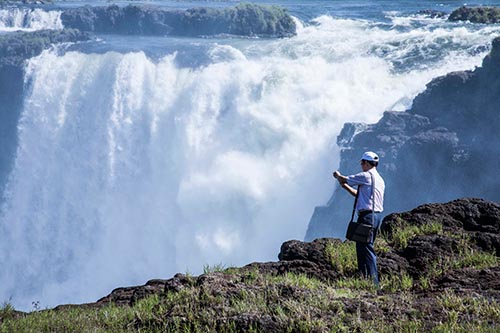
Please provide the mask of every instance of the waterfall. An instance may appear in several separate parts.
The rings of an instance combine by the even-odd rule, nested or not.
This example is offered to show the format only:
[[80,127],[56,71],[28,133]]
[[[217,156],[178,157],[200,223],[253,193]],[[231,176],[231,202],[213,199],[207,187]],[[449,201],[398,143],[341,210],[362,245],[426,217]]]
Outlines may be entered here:
[[[367,22],[319,17],[315,25],[300,28],[298,37],[276,41],[248,42],[248,46],[238,48],[211,42],[206,55],[211,60],[210,64],[193,68],[179,66],[176,53],[153,60],[143,52],[107,52],[103,54],[47,51],[28,62],[25,81],[28,88],[18,129],[19,141],[15,163],[6,187],[0,222],[1,299],[12,299],[17,306],[26,308],[33,300],[49,306],[65,302],[86,302],[95,300],[118,286],[142,283],[151,278],[167,278],[177,272],[200,273],[204,264],[240,265],[257,260],[275,260],[280,244],[289,239],[303,237],[314,206],[327,201],[334,185],[331,176],[339,161],[336,137],[345,122],[374,122],[388,109],[405,109],[431,78],[454,70],[472,68],[480,64],[484,53],[469,53],[468,49],[490,41],[490,36],[482,30],[471,32],[455,26],[447,30],[425,29],[409,32],[383,31]],[[443,38],[451,41],[438,57],[436,41]],[[415,61],[418,56],[425,58],[425,51],[432,60],[428,63]]]
[[0,32],[4,32],[20,30],[29,31],[47,29],[62,29],[63,27],[60,16],[62,12],[57,10],[48,11],[38,8],[33,9],[27,8],[11,8],[9,9],[0,9]]

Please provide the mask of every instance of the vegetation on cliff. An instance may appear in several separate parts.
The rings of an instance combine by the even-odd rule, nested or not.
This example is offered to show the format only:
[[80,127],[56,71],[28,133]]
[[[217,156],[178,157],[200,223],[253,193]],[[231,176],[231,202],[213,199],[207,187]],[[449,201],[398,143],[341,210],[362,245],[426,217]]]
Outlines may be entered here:
[[286,9],[276,6],[272,6],[242,3],[234,7],[226,8],[192,8],[184,11],[178,10],[167,10],[159,7],[131,5],[123,7],[115,5],[104,7],[95,7],[87,6],[65,10],[61,15],[61,19],[65,27],[100,33],[159,35],[197,36],[207,36],[225,34],[244,36],[279,37],[291,36],[296,34],[296,25]]
[[92,304],[60,306],[54,309],[21,314],[6,304],[0,312],[0,332],[263,332],[498,332],[500,328],[500,267],[499,263],[500,243],[500,205],[477,199],[463,199],[444,204],[434,204],[421,206],[411,211],[387,216],[377,246],[381,276],[381,289],[377,290],[371,282],[356,276],[354,243],[332,239],[318,239],[312,242],[288,241],[282,245],[278,262],[254,263],[241,268],[205,267],[205,273],[197,277],[179,274],[168,280],[153,280],[142,286],[115,289],[111,294]]
[[0,66],[7,65],[14,65],[22,67],[24,60],[37,56],[44,50],[55,44],[85,41],[90,40],[90,36],[87,32],[83,32],[73,29],[64,29],[62,30],[42,30],[31,32],[24,32],[20,31],[7,34],[0,35]]

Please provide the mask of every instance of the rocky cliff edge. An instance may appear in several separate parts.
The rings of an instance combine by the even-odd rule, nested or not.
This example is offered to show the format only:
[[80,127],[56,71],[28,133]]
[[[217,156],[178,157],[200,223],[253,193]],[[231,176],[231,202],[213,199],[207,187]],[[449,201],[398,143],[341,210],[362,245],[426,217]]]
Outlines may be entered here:
[[28,314],[3,309],[0,313],[0,331],[61,331],[64,327],[69,330],[77,328],[81,331],[111,332],[115,331],[182,332],[410,332],[492,332],[500,330],[500,204],[479,199],[465,198],[442,204],[425,204],[407,212],[390,214],[385,219],[376,244],[382,287],[378,291],[371,282],[356,275],[355,243],[326,238],[317,239],[311,242],[293,240],[283,243],[277,262],[255,263],[239,268],[207,267],[205,274],[194,276],[179,274],[168,280],[151,280],[142,286],[119,288],[95,303],[80,305],[64,305],[52,310],[38,311]]

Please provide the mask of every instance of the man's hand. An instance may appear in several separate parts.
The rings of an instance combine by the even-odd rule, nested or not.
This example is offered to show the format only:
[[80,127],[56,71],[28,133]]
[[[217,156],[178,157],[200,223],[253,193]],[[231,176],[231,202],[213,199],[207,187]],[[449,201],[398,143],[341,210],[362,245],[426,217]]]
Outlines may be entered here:
[[334,173],[333,171],[333,177],[337,179],[340,185],[349,193],[354,196],[356,196],[357,190],[353,188],[347,184],[347,177],[342,175],[339,171],[335,171]]
[[340,185],[343,185],[347,182],[347,178],[344,176],[343,176],[338,170],[333,173],[333,177],[337,179]]

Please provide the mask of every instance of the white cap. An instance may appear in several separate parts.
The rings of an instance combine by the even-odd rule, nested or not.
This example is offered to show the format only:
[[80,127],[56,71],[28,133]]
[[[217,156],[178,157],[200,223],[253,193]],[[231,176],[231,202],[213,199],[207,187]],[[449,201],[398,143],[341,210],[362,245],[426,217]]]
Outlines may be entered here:
[[371,151],[370,151],[363,153],[363,154],[361,159],[363,160],[377,162],[379,161],[379,156],[375,153]]

